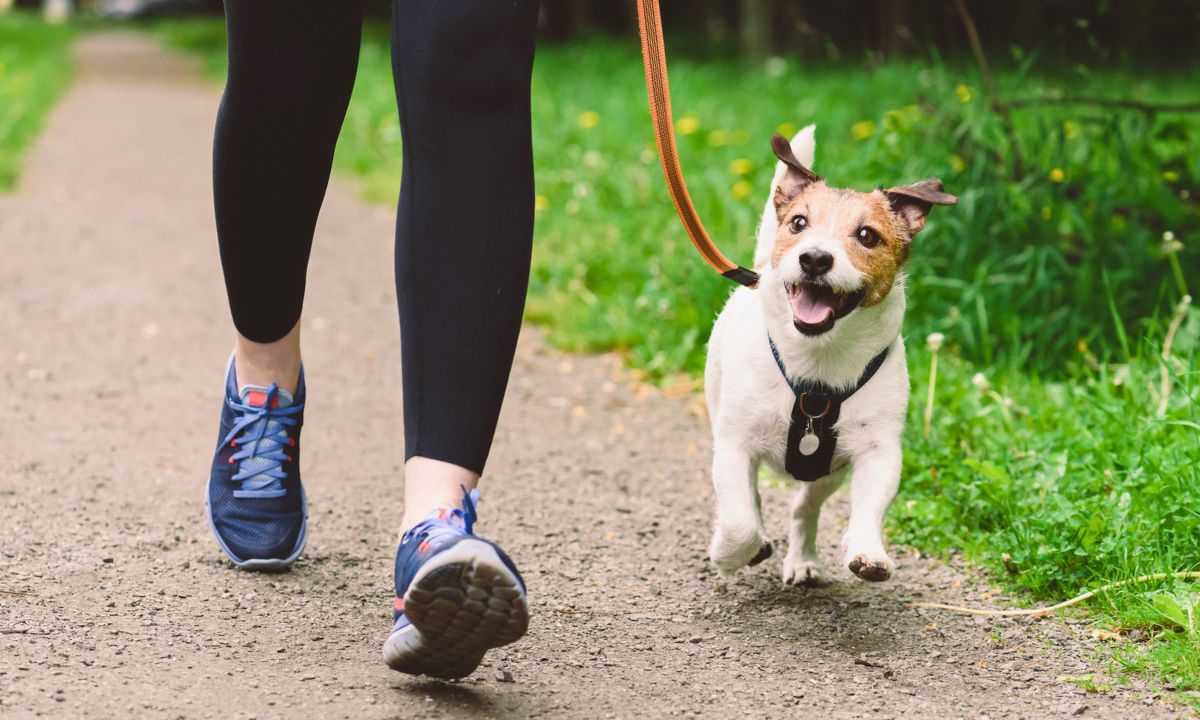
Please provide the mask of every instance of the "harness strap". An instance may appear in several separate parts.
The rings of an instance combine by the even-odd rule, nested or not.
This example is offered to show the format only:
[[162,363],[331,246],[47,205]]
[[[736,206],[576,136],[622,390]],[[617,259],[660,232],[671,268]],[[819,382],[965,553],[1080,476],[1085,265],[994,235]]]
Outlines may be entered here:
[[[796,397],[791,414],[785,457],[785,469],[797,480],[811,482],[830,474],[837,441],[836,427],[843,402],[863,387],[874,376],[888,356],[888,347],[870,360],[854,387],[847,390],[838,390],[822,383],[802,379],[793,380],[787,371],[774,341],[768,336],[770,347],[777,366]],[[803,454],[800,443],[808,433],[810,423],[819,444],[813,453]]]
[[675,142],[659,0],[637,0],[639,29],[648,95],[657,148],[667,185],[678,214],[692,242],[703,258],[710,266],[725,277],[747,287],[756,287],[759,277],[756,272],[733,263],[720,252],[704,229],[686,188]]

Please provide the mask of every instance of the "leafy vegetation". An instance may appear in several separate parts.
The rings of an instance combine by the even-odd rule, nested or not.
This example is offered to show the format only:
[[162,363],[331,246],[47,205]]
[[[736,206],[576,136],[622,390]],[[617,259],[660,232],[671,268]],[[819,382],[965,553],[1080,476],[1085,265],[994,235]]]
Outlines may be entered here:
[[69,44],[73,32],[67,27],[49,25],[34,17],[12,12],[0,14],[0,192],[15,187],[23,154],[41,127],[50,108],[69,83],[72,73]]
[[[930,552],[960,550],[1036,601],[1063,598],[1114,580],[1200,568],[1200,313],[1180,299],[1200,286],[1200,120],[1197,116],[1084,104],[1033,104],[997,111],[973,67],[935,58],[891,62],[869,70],[853,63],[802,66],[781,58],[762,63],[678,57],[671,64],[678,137],[692,194],[713,236],[730,256],[747,262],[773,165],[767,138],[811,121],[819,124],[816,169],[836,184],[865,188],[939,175],[963,201],[956,208],[938,208],[914,245],[907,326],[914,385],[903,488],[889,518],[892,538]],[[546,326],[550,341],[568,349],[621,349],[634,366],[658,377],[699,371],[710,322],[731,289],[697,258],[677,222],[658,169],[636,47],[599,40],[540,49],[533,82],[538,222],[529,316]],[[1200,689],[1199,591],[1195,584],[1168,581],[1127,586],[1090,601],[1096,623],[1116,628],[1118,667],[1150,673],[1177,690]],[[390,203],[397,193],[401,153],[385,39],[369,33],[336,162],[361,179],[366,196]],[[1158,102],[1194,99],[1196,67],[1172,70],[1041,68],[1034,56],[1016,56],[996,75],[1000,101],[1065,95]],[[931,353],[922,340],[932,331],[945,334],[928,431],[924,419]],[[1162,358],[1168,325],[1179,322],[1168,358]],[[220,58],[220,27],[213,25],[211,54]],[[1163,373],[1171,390],[1163,401]]]

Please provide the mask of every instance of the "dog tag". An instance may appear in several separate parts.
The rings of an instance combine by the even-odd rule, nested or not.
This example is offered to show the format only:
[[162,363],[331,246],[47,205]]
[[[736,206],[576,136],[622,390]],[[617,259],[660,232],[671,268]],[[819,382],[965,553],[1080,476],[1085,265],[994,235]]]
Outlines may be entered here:
[[798,447],[799,451],[802,455],[807,456],[814,454],[820,446],[820,440],[815,433],[811,417],[808,422],[805,434],[801,439]]

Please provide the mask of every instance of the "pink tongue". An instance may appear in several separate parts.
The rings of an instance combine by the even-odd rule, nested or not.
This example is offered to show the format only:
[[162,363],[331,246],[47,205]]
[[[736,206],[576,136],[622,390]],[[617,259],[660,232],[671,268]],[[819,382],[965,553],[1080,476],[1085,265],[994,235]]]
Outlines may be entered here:
[[802,288],[799,293],[790,296],[789,300],[793,313],[794,319],[802,323],[815,326],[825,323],[835,312],[829,296],[823,293],[816,293],[807,288]]

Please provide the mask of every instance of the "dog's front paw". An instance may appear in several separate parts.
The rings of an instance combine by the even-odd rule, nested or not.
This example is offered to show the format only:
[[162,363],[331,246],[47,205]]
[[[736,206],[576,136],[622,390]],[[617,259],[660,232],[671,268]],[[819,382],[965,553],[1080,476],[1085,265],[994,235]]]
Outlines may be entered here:
[[728,577],[742,567],[749,565],[756,565],[771,557],[773,550],[772,544],[757,530],[746,532],[729,532],[719,528],[714,534],[709,547],[709,556],[723,577]]
[[789,551],[783,562],[782,580],[785,585],[799,585],[807,587],[818,587],[826,585],[830,582],[823,565],[819,558],[807,557],[800,553]]
[[870,582],[880,582],[888,580],[892,575],[895,569],[895,563],[885,554],[872,556],[865,553],[851,554],[847,562],[847,566],[851,572],[861,579]]

